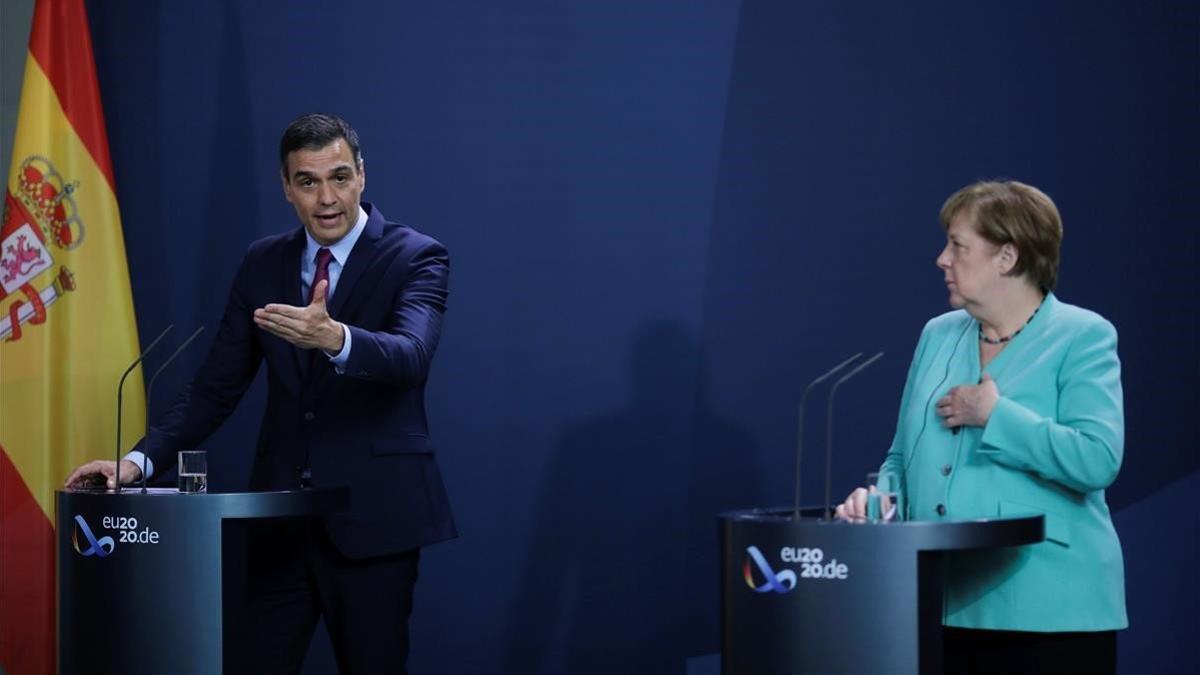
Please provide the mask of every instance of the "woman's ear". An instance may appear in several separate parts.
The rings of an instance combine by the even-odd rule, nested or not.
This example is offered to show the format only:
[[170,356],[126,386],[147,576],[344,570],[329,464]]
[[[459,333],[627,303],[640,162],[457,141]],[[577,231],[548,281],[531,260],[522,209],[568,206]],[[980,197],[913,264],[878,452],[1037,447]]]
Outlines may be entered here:
[[1015,245],[1011,243],[1007,243],[1001,246],[997,254],[997,260],[999,264],[1001,274],[1006,275],[1010,274],[1015,267],[1019,259],[1019,252]]

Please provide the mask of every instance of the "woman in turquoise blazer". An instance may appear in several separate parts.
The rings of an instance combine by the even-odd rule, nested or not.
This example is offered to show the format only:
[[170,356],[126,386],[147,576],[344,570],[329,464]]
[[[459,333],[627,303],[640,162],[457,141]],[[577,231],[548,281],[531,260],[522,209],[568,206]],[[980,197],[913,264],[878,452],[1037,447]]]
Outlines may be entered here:
[[[1036,513],[1045,514],[1045,541],[1036,545],[949,555],[945,567],[946,672],[1050,672],[1058,662],[1069,672],[1115,672],[1115,630],[1127,627],[1122,552],[1103,493],[1119,473],[1124,443],[1123,405],[1116,330],[1096,313],[1058,301],[1053,293],[1062,234],[1061,219],[1051,199],[1035,188],[1015,182],[983,182],[964,188],[948,199],[940,215],[948,240],[936,263],[945,276],[952,311],[928,321],[920,337],[903,392],[897,432],[881,469],[904,477],[907,517],[914,520],[962,520]],[[859,488],[837,510],[843,519],[863,519],[867,492]]]

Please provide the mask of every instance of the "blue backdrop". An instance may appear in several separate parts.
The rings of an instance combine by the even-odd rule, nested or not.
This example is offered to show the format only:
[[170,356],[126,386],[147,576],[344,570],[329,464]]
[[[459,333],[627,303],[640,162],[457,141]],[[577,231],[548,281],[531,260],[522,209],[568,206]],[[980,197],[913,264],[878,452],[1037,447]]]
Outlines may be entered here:
[[[311,110],[337,112],[361,134],[367,170],[366,199],[447,243],[452,255],[451,306],[429,390],[430,419],[463,537],[425,552],[414,621],[413,670],[426,673],[683,673],[686,658],[717,651],[716,511],[790,501],[796,402],[804,382],[854,351],[887,351],[885,359],[843,389],[837,421],[836,494],[857,485],[890,443],[903,378],[922,323],[946,309],[946,293],[933,262],[943,243],[936,212],[948,193],[980,177],[1014,177],[1046,189],[1064,213],[1066,233],[1059,296],[1108,316],[1120,330],[1127,413],[1127,457],[1110,496],[1127,561],[1131,628],[1120,636],[1122,672],[1182,672],[1197,633],[1200,464],[1196,442],[1200,151],[1200,13],[1195,2],[842,3],[690,0],[347,2],[94,2],[89,6],[142,340],[169,323],[215,327],[235,267],[250,240],[297,226],[280,190],[275,147],[287,121]],[[261,382],[209,445],[216,490],[244,487],[263,396]],[[160,412],[202,359],[198,349],[160,383],[150,412]],[[321,632],[306,667],[313,674],[333,667]],[[820,463],[809,461],[804,490],[817,501]]]

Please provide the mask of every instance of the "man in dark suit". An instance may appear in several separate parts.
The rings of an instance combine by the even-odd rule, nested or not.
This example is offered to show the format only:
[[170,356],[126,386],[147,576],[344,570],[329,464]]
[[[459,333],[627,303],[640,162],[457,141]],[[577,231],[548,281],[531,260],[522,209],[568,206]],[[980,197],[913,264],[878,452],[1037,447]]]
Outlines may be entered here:
[[[251,475],[252,490],[276,490],[312,486],[350,486],[351,510],[315,522],[252,528],[248,574],[250,625],[258,633],[247,643],[246,672],[298,672],[319,616],[325,619],[342,673],[403,672],[408,650],[407,627],[421,546],[457,536],[428,433],[423,390],[440,333],[447,293],[448,257],[441,243],[406,226],[388,222],[375,206],[359,201],[365,186],[365,172],[356,132],[335,116],[312,114],[291,122],[279,143],[283,195],[294,206],[303,228],[253,242],[238,269],[218,333],[201,369],[161,423],[153,427],[137,448],[119,463],[121,484],[140,479],[143,458],[149,475],[172,467],[178,450],[195,448],[229,416],[265,360],[268,370],[268,394]],[[67,480],[68,488],[100,476],[115,488],[118,465],[97,460],[77,468]]]

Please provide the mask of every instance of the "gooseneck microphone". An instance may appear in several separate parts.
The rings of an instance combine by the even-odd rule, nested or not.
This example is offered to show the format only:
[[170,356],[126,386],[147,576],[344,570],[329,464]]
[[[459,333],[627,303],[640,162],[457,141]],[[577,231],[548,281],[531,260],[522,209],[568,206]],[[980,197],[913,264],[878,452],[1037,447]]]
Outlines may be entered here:
[[[153,374],[148,382],[146,399],[147,403],[146,428],[144,431],[144,438],[148,433],[149,404],[152,400],[152,392],[155,381],[159,376],[185,349],[192,342],[203,332],[205,326],[201,325],[177,348]],[[141,478],[141,491],[143,495],[147,492],[146,483],[147,478],[146,471],[147,453],[143,450],[142,455]]]
[[805,408],[806,401],[812,389],[862,356],[860,351],[810,382],[803,391],[798,408],[798,424],[795,469],[795,487],[794,518],[800,519],[801,489],[801,469],[804,434]]
[[120,378],[118,390],[116,430],[116,465],[114,471],[115,490],[118,494],[121,490],[120,475],[120,465],[122,450],[122,433],[123,387],[127,377],[173,328],[175,324],[169,324],[128,367]]
[[841,385],[875,362],[883,356],[884,352],[879,352],[859,365],[835,382],[832,386],[828,397],[827,412],[826,452],[825,465],[826,470],[825,481],[825,520],[830,520],[832,516],[832,504],[831,500],[832,486],[832,458],[833,416],[835,396],[837,391]]

